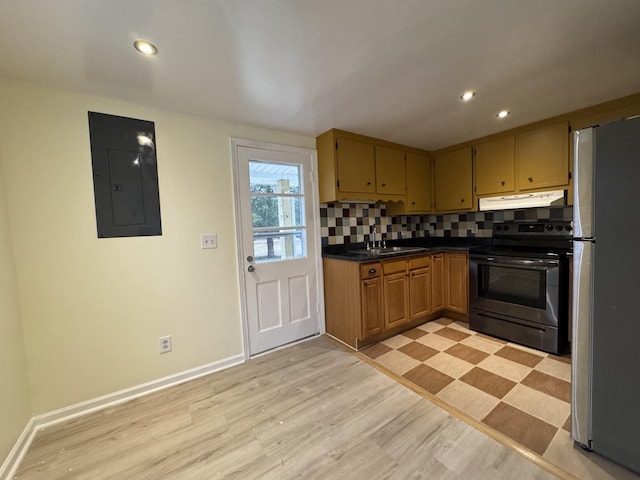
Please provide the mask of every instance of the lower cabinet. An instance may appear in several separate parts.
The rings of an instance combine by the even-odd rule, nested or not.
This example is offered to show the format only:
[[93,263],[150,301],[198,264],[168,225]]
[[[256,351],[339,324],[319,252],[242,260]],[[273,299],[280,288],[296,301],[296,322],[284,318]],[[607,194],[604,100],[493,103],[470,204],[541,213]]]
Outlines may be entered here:
[[328,334],[340,340],[356,349],[418,325],[448,312],[453,312],[467,316],[468,276],[468,256],[466,252],[446,252],[430,255],[398,258],[374,262],[360,263],[328,258],[323,259],[324,273],[326,330]]
[[426,316],[432,313],[432,289],[431,260],[431,256],[423,256],[410,260],[409,285],[409,314],[410,320],[415,320]]
[[385,325],[383,306],[382,281],[380,277],[362,280],[361,285],[362,323],[362,338],[364,338],[381,333]]
[[390,329],[407,323],[409,319],[409,286],[407,274],[408,266],[408,260],[406,259],[383,261],[383,296],[385,329]]
[[433,311],[438,312],[444,310],[445,306],[444,299],[445,301],[444,290],[444,253],[432,255],[432,293]]
[[445,309],[451,311],[466,314],[468,313],[468,274],[469,270],[468,257],[468,253],[448,252],[445,255],[445,296],[446,300]]

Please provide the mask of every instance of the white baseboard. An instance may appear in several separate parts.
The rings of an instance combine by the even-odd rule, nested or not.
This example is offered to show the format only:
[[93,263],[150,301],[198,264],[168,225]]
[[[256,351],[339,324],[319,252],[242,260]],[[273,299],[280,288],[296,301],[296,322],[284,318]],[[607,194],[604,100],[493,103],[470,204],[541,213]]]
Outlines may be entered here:
[[25,428],[11,450],[8,456],[0,467],[0,480],[7,480],[12,479],[19,465],[32,442],[36,432],[35,417],[33,417],[28,422]]
[[37,432],[42,429],[84,415],[129,401],[139,397],[189,381],[245,362],[244,354],[240,354],[199,367],[165,377],[99,397],[35,416],[31,418],[11,451],[0,468],[0,480],[8,480],[12,479]]

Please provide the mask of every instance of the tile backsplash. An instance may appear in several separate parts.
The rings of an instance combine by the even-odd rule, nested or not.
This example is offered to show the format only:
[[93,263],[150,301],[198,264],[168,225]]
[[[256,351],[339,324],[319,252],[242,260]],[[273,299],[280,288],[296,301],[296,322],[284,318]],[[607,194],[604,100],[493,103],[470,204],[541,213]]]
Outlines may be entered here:
[[491,237],[493,223],[514,220],[572,220],[572,207],[556,207],[515,210],[505,210],[490,212],[474,212],[455,214],[386,216],[386,204],[338,203],[320,204],[320,213],[322,246],[329,245],[366,242],[375,226],[378,239],[394,240],[403,238],[432,237]]

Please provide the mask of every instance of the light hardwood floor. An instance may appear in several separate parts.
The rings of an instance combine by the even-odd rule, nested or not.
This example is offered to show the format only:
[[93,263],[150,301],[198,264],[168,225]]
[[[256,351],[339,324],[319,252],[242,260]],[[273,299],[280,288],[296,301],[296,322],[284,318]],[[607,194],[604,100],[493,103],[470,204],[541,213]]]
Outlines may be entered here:
[[483,434],[328,340],[321,337],[252,360],[245,364],[131,401],[125,404],[63,423],[38,433],[17,473],[18,479],[208,479],[225,478],[248,479],[490,479],[548,479],[554,476],[519,454]]

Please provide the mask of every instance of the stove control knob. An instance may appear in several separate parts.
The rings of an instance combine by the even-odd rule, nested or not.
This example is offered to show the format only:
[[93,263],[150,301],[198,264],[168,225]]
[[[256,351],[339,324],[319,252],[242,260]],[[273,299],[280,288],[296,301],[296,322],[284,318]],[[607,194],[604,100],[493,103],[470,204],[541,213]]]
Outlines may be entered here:
[[502,230],[502,226],[498,225],[496,227],[496,231],[500,231]]
[[552,224],[548,224],[546,227],[547,231],[551,231],[553,230],[553,226]]
[[561,231],[562,230],[562,226],[561,225],[557,225],[556,228],[557,231]]
[[508,231],[509,229],[509,228],[506,224],[503,228],[504,231]]
[[567,231],[571,231],[572,229],[571,225],[566,225],[565,228]]

